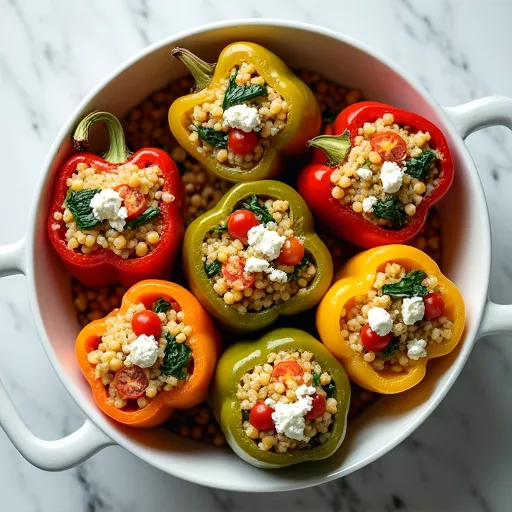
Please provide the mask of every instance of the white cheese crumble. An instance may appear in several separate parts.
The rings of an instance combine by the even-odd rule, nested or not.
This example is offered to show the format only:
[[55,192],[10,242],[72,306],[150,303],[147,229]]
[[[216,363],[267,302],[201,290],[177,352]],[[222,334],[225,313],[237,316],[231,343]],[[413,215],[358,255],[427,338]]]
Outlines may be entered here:
[[317,389],[313,386],[308,386],[303,384],[299,386],[298,387],[295,392],[297,398],[301,398],[305,396],[311,396],[315,394]]
[[373,196],[368,196],[370,197],[365,198],[362,202],[363,211],[367,213],[371,213],[373,212],[373,208],[378,201],[377,197]]
[[286,283],[288,279],[287,273],[281,270],[277,269],[272,269],[269,275],[269,277],[270,281],[280,283]]
[[411,298],[404,298],[402,302],[401,312],[403,320],[406,325],[413,325],[417,322],[423,319],[425,313],[425,309],[424,302],[422,297],[413,297]]
[[118,192],[112,189],[106,188],[95,194],[90,201],[90,205],[94,216],[97,220],[102,221],[107,220],[112,228],[118,231],[123,231],[124,227],[126,223],[127,211],[125,207],[121,207],[122,200]]
[[256,252],[260,253],[270,261],[274,260],[279,256],[282,246],[286,239],[284,236],[280,236],[276,231],[272,231],[260,224],[253,227],[248,231],[248,242],[250,246],[254,248]]
[[244,104],[240,104],[228,108],[223,114],[223,123],[224,127],[229,127],[239,129],[245,132],[256,131],[260,131],[261,127],[260,120],[257,109]]
[[272,419],[274,423],[276,431],[283,434],[292,439],[308,442],[310,438],[304,435],[305,421],[305,414],[312,409],[312,397],[308,395],[299,397],[296,392],[298,400],[292,403],[286,403],[276,402],[270,398],[265,399],[265,404],[273,408]]
[[425,349],[427,342],[422,339],[413,339],[407,343],[407,355],[409,359],[416,360],[427,356],[427,352]]
[[380,172],[380,177],[383,187],[384,192],[389,193],[394,193],[398,191],[402,185],[402,181],[404,173],[403,171],[395,162],[385,161],[382,166]]
[[367,180],[368,180],[373,176],[373,172],[370,169],[366,168],[361,168],[356,171],[358,176],[362,179]]
[[392,329],[393,325],[393,321],[389,313],[385,309],[378,307],[372,307],[368,312],[368,318],[369,324],[371,329],[380,336],[384,336],[390,333]]
[[158,345],[153,335],[148,336],[144,334],[142,334],[134,341],[129,345],[130,353],[127,357],[127,361],[142,368],[148,368],[154,365],[158,356]]
[[244,269],[247,272],[257,273],[258,272],[266,272],[270,266],[268,261],[264,259],[252,256],[247,259]]

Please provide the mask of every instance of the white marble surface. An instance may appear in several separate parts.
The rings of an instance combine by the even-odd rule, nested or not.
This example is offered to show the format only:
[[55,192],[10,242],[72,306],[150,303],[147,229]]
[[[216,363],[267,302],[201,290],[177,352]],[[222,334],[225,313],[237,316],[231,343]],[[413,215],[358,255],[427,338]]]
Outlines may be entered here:
[[[164,0],[1,0],[0,5],[0,136],[4,169],[0,210],[3,220],[0,244],[16,240],[26,227],[31,194],[41,163],[56,133],[80,99],[104,75],[139,49],[173,32],[199,24],[230,18],[271,16],[311,22],[343,32],[378,48],[419,79],[441,104],[453,105],[491,93],[512,94],[510,17],[512,5],[508,0],[412,0],[349,2],[342,1],[268,0],[191,0],[181,3]],[[312,489],[277,495],[256,496],[208,490],[165,475],[118,448],[109,448],[78,468],[59,474],[44,473],[26,463],[0,429],[0,511],[5,512],[38,512],[166,510],[250,511],[272,506],[272,510],[381,511],[506,511],[512,508],[512,435],[511,339],[494,336],[478,343],[463,373],[440,407],[413,436],[381,460],[342,480]],[[6,278],[0,285],[0,320],[3,328],[0,344],[0,375],[29,426],[41,437],[53,440],[81,425],[82,416],[49,365],[32,326],[23,278]],[[510,204],[508,187],[512,186],[512,135],[503,129],[491,129],[471,136],[468,144],[481,171],[493,224],[493,261],[491,297],[500,302],[512,301],[512,241],[509,226]],[[8,194],[13,187],[25,194]]]

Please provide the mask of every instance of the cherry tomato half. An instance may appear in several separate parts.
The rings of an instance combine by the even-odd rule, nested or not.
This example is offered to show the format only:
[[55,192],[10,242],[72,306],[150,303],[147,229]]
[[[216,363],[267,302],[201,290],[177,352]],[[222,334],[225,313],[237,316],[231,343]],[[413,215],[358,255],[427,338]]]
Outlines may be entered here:
[[142,214],[146,210],[147,206],[147,201],[145,196],[140,189],[131,187],[125,184],[120,185],[114,188],[119,194],[124,201],[124,206],[127,210],[128,215],[127,219],[135,218]]
[[304,256],[305,249],[303,245],[299,239],[295,237],[286,240],[283,244],[277,262],[280,264],[292,266],[296,265],[301,262]]
[[148,310],[146,310],[135,313],[132,320],[132,329],[134,333],[138,336],[144,334],[148,336],[153,335],[157,341],[160,338],[162,323],[158,315],[152,311]]
[[304,371],[299,363],[293,360],[288,361],[284,361],[277,364],[274,368],[272,372],[272,377],[277,378],[282,377],[280,376],[287,377],[303,376]]
[[369,351],[375,352],[379,352],[385,349],[387,345],[391,342],[392,337],[392,333],[388,333],[387,335],[383,336],[378,335],[375,331],[372,330],[368,323],[362,327],[361,333],[361,342],[364,347]]
[[256,278],[256,274],[247,272],[244,270],[246,262],[246,259],[236,256],[230,256],[227,262],[223,263],[221,270],[224,277],[228,285],[235,290],[242,291],[252,286]]
[[372,150],[377,152],[381,156],[384,161],[390,161],[398,163],[402,163],[407,154],[407,145],[404,139],[396,133],[391,131],[386,131],[382,132],[379,132],[373,135],[370,141]]
[[228,140],[228,148],[234,153],[238,155],[244,155],[252,153],[260,141],[260,137],[255,131],[245,132],[241,130],[237,129],[233,129],[229,131]]
[[443,297],[441,293],[435,292],[431,292],[424,297],[425,313],[425,318],[429,320],[437,318],[443,315],[445,308],[445,302]]
[[137,399],[143,396],[148,385],[148,380],[144,372],[140,367],[135,365],[128,367],[124,367],[117,371],[114,377],[114,386],[117,390],[120,396],[124,399]]
[[235,210],[228,218],[227,225],[229,234],[234,238],[241,240],[243,243],[247,243],[247,232],[253,227],[259,225],[259,221],[256,215],[252,212],[246,209]]
[[270,430],[274,430],[274,423],[271,416],[274,411],[275,410],[261,401],[259,401],[251,408],[249,415],[249,420],[252,426],[261,431]]
[[314,419],[320,416],[325,412],[326,408],[326,399],[323,395],[317,394],[312,395],[312,409],[305,414],[305,419]]

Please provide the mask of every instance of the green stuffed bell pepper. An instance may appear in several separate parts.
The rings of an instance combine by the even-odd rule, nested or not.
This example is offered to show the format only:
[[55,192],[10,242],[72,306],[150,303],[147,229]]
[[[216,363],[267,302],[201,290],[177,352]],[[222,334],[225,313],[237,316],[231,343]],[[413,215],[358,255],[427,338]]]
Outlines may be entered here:
[[291,328],[281,328],[268,333],[257,341],[240,342],[233,345],[225,351],[218,362],[210,395],[210,404],[230,446],[238,456],[254,466],[267,469],[280,468],[304,462],[326,459],[337,451],[345,437],[350,398],[350,384],[342,365],[323,345],[306,332]]
[[183,267],[192,291],[208,312],[230,329],[239,332],[250,332],[270,326],[280,315],[293,315],[311,308],[319,302],[330,286],[333,272],[332,260],[328,249],[315,233],[312,215],[306,204],[297,192],[285,183],[268,180],[239,184],[230,189],[214,208],[195,220],[186,230],[183,254]]

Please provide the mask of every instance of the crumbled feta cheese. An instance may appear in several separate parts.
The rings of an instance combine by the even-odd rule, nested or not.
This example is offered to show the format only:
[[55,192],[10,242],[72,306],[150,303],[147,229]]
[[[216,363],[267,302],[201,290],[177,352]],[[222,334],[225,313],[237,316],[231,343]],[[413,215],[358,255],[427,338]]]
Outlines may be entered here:
[[302,384],[295,391],[296,397],[300,399],[301,398],[305,396],[311,396],[315,394],[317,389],[313,386],[309,386]]
[[276,402],[270,398],[265,399],[265,404],[273,408],[272,419],[274,423],[276,431],[283,434],[292,439],[308,442],[310,438],[304,435],[305,421],[305,414],[312,409],[312,397],[308,395],[299,397],[296,393],[298,400],[292,403],[286,403]]
[[362,179],[367,180],[368,180],[373,176],[373,172],[370,169],[366,168],[361,168],[356,171],[358,176]]
[[241,104],[228,108],[223,114],[223,123],[224,127],[229,127],[239,129],[245,132],[256,131],[260,131],[261,127],[260,124],[260,119],[258,113],[258,109],[249,106],[245,104]]
[[414,297],[410,298],[404,298],[402,302],[402,306],[401,311],[403,320],[406,325],[413,325],[417,322],[423,319],[425,313],[425,309],[424,302],[422,297]]
[[280,236],[276,231],[269,230],[264,226],[260,224],[253,227],[248,231],[248,243],[256,252],[260,253],[270,261],[276,259],[279,255],[283,244],[286,239],[284,236]]
[[158,356],[158,345],[153,335],[148,336],[144,334],[142,334],[134,341],[129,345],[130,353],[127,357],[127,361],[142,368],[148,368],[154,365]]
[[368,312],[368,318],[369,324],[371,329],[380,336],[384,336],[391,332],[393,325],[393,321],[389,313],[385,309],[378,307],[372,307]]
[[258,272],[266,272],[270,266],[267,260],[252,256],[247,259],[244,269],[247,272],[257,273]]
[[416,360],[427,356],[427,352],[425,349],[427,342],[422,339],[413,339],[407,343],[407,355],[409,359]]
[[118,231],[123,231],[126,222],[125,220],[128,214],[126,208],[121,206],[122,200],[118,192],[110,188],[106,188],[95,194],[90,201],[90,205],[94,216],[97,220],[102,221],[107,220],[112,228]]
[[362,202],[363,211],[367,213],[371,213],[373,212],[373,208],[378,201],[377,197],[373,196],[368,196],[370,197],[365,198]]
[[402,181],[404,172],[395,162],[385,161],[382,166],[380,172],[380,178],[382,182],[384,192],[389,193],[394,193],[398,191],[402,185]]
[[270,281],[280,283],[286,283],[288,279],[287,273],[281,270],[277,269],[272,269],[269,275],[269,277]]

